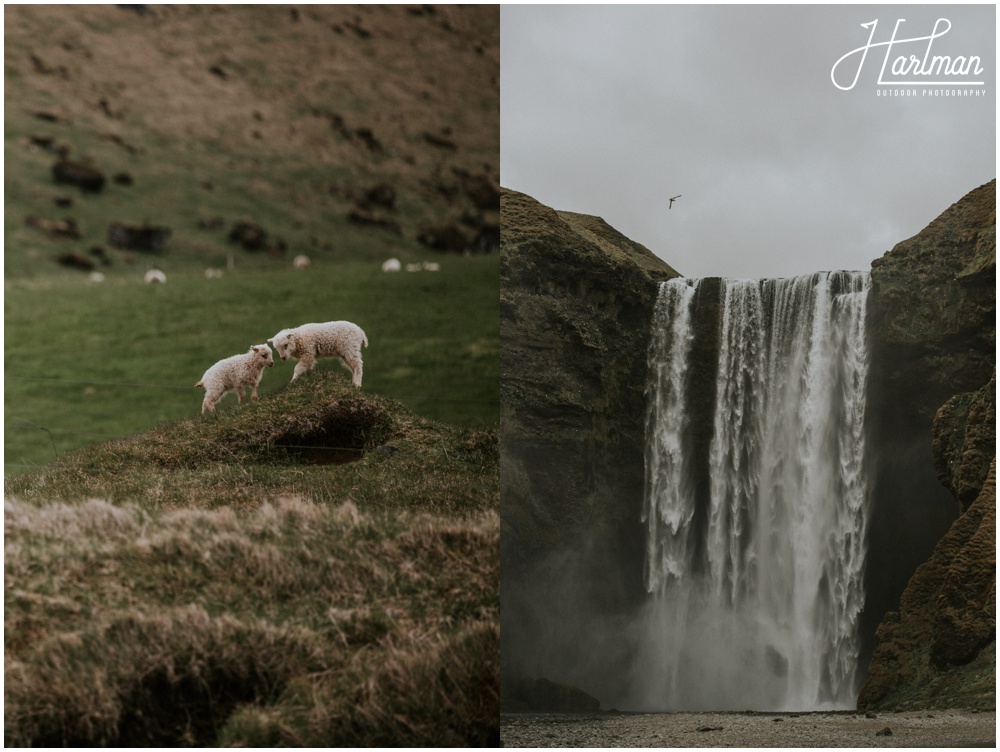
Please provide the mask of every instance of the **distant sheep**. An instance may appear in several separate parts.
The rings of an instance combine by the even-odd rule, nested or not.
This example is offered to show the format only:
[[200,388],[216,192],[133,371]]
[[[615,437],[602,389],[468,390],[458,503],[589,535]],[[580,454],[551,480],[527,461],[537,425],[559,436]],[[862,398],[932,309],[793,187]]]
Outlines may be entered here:
[[144,282],[148,284],[165,284],[167,280],[165,274],[161,271],[157,269],[149,269],[144,276]]
[[247,386],[252,387],[251,399],[258,400],[258,386],[261,380],[264,367],[270,367],[274,364],[271,348],[267,344],[253,345],[247,353],[232,356],[219,361],[208,369],[200,381],[193,386],[205,388],[206,392],[201,413],[214,412],[214,405],[229,392],[236,391],[241,404],[244,399],[244,391]]
[[312,369],[317,358],[337,356],[352,373],[352,382],[356,388],[361,388],[363,367],[361,348],[368,346],[368,340],[363,330],[355,324],[347,321],[333,321],[333,322],[305,324],[295,328],[284,329],[267,341],[273,343],[282,362],[291,357],[298,359],[292,378],[292,382],[301,374]]
[[431,262],[424,261],[422,264],[422,268],[424,271],[435,272],[440,271],[440,264],[437,262]]
[[381,268],[383,272],[397,272],[401,271],[401,262],[396,258],[390,258],[383,262]]
[[293,268],[306,268],[311,266],[311,261],[309,257],[305,255],[297,255],[293,261]]

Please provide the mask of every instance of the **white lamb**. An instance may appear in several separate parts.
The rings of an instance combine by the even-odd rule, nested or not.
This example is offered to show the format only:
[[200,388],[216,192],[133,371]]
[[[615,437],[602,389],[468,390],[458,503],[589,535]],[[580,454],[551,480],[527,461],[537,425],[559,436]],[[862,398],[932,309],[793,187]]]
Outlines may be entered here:
[[367,347],[368,341],[364,331],[357,325],[348,321],[333,321],[333,322],[305,324],[295,328],[284,329],[267,341],[273,343],[282,361],[292,357],[298,359],[292,378],[292,382],[301,374],[312,369],[317,358],[338,356],[353,375],[353,386],[361,388],[363,365],[361,351],[362,346]]
[[204,387],[206,391],[201,413],[214,412],[214,405],[229,392],[237,391],[239,402],[243,403],[245,387],[252,387],[251,399],[258,399],[258,386],[261,380],[264,367],[270,367],[274,364],[271,348],[267,344],[253,345],[248,352],[223,359],[209,368],[195,387]]

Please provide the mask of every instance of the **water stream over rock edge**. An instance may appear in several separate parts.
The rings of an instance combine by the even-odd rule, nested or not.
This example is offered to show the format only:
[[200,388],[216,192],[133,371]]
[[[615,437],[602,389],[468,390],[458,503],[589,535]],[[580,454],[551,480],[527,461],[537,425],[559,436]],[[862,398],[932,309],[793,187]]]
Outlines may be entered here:
[[709,318],[719,317],[715,368],[692,368],[694,332],[713,328],[713,321],[696,323],[701,280],[677,279],[660,284],[649,355],[645,501],[642,516],[647,529],[644,581],[650,595],[634,686],[634,706],[650,710],[852,708],[858,689],[858,619],[864,603],[863,581],[868,503],[864,426],[868,363],[865,321],[870,276],[860,272],[826,272],[788,279],[709,281],[719,285],[718,304],[707,306]]

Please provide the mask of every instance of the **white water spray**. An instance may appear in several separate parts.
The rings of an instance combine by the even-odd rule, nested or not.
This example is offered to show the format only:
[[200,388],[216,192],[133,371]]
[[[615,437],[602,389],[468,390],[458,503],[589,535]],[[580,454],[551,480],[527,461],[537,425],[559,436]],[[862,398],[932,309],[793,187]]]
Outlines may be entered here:
[[688,393],[712,385],[691,383],[690,365],[698,281],[680,279],[661,284],[649,354],[645,505],[643,519],[647,525],[646,586],[651,595],[635,704],[650,710],[800,710],[853,707],[857,693],[858,621],[863,604],[862,582],[867,509],[863,425],[868,362],[864,330],[868,274],[835,272],[781,280],[722,280],[721,326],[710,443],[703,457],[695,457]]

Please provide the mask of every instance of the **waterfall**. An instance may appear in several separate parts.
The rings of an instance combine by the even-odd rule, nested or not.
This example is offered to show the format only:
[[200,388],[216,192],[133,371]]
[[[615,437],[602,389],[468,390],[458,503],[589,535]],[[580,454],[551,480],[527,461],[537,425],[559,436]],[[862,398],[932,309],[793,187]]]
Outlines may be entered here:
[[[864,326],[869,281],[866,273],[832,272],[788,279],[720,281],[716,315],[698,310],[699,291],[706,281],[678,279],[661,284],[655,313],[649,359],[645,497],[643,515],[647,536],[644,576],[650,600],[642,653],[640,706],[657,710],[795,710],[853,708],[857,693],[858,621],[862,607],[867,501],[863,423],[868,362]],[[699,336],[718,337],[717,347],[695,367],[696,323],[710,316],[710,325],[699,327]],[[697,413],[692,406],[698,394],[706,406]]]

